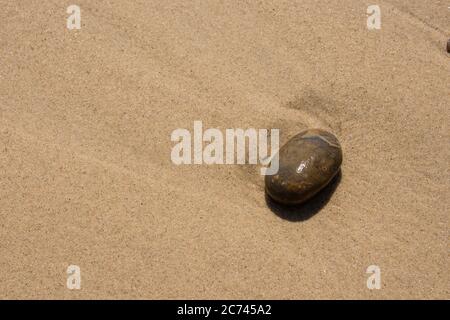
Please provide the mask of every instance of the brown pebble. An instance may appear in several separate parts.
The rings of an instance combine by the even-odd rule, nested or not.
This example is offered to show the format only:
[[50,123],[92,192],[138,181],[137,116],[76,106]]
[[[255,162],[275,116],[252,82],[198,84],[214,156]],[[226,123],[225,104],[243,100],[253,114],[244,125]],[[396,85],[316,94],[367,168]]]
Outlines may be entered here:
[[450,53],[450,38],[447,43],[447,52]]
[[325,187],[339,171],[342,160],[342,149],[336,137],[332,134],[326,131],[319,129],[311,129],[302,132],[290,139],[279,151],[279,169],[277,174],[273,175],[266,175],[265,180],[266,193],[274,200],[283,204],[290,205],[300,204],[309,199]]

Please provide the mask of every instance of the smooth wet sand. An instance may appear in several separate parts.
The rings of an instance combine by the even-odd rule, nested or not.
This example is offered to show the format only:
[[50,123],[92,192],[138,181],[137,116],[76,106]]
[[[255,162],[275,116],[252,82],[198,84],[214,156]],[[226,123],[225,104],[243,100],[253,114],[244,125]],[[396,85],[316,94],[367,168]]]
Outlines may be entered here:
[[[67,30],[66,23],[68,1],[0,1],[0,227],[0,298],[139,298],[255,298],[259,299],[360,298],[378,299],[395,298],[450,298],[449,252],[450,132],[450,55],[444,50],[450,34],[450,10],[446,1],[397,0],[377,1],[382,11],[382,30],[369,32],[366,27],[367,1],[213,1],[76,1],[82,11],[82,30]],[[282,142],[307,127],[320,127],[336,133],[345,153],[341,176],[321,198],[294,213],[266,203],[259,169],[251,166],[174,166],[170,159],[172,129],[192,128],[194,120],[202,120],[205,127],[228,128],[280,128]],[[82,289],[74,292],[66,288],[66,269],[71,263],[81,267]],[[382,273],[382,289],[367,290],[365,270],[370,265],[379,265]]]

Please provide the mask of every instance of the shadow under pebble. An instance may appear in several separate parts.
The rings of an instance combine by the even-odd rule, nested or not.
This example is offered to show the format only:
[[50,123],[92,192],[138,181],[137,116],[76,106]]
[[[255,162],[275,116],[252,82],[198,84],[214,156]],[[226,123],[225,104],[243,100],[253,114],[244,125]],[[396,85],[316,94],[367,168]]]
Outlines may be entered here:
[[339,171],[329,184],[326,187],[313,197],[302,204],[298,205],[291,206],[280,204],[271,199],[269,195],[265,192],[265,197],[266,203],[272,212],[281,218],[293,222],[304,221],[309,219],[321,210],[328,202],[332,196],[335,191],[341,180],[342,176],[341,169]]

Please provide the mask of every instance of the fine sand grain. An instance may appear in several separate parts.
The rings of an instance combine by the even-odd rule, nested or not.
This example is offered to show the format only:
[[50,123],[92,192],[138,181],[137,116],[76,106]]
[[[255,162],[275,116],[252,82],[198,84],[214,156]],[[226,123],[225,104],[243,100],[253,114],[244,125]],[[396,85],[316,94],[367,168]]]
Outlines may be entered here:
[[[332,298],[450,298],[449,287],[450,97],[450,57],[445,48],[450,32],[450,10],[446,1],[400,0],[377,1],[382,11],[382,30],[367,30],[366,9],[373,1],[343,0],[321,1],[172,1],[76,0],[81,9],[82,30],[66,29],[67,8],[73,1],[0,0],[0,239],[0,298],[157,298],[271,298],[275,299]],[[341,176],[317,199],[296,212],[266,203],[263,180],[256,166],[175,166],[170,160],[172,130],[193,127],[193,120],[201,120],[206,128],[280,128],[282,142],[302,130],[313,126],[329,130],[339,138],[344,154]],[[81,290],[66,289],[66,268],[72,264],[80,266],[82,278]],[[381,290],[369,290],[366,285],[368,265],[381,267]]]

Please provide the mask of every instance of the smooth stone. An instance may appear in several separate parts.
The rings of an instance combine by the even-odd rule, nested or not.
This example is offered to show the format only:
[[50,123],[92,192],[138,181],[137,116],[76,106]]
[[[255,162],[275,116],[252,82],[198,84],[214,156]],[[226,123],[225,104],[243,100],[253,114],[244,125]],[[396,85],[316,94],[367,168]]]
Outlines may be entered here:
[[265,175],[265,187],[268,195],[277,202],[288,205],[293,205],[300,204],[312,197],[327,185],[339,171],[342,161],[342,150],[338,140],[334,135],[326,131],[319,129],[309,129],[298,134],[291,138],[287,143],[283,145],[279,151],[279,169],[277,175]]

